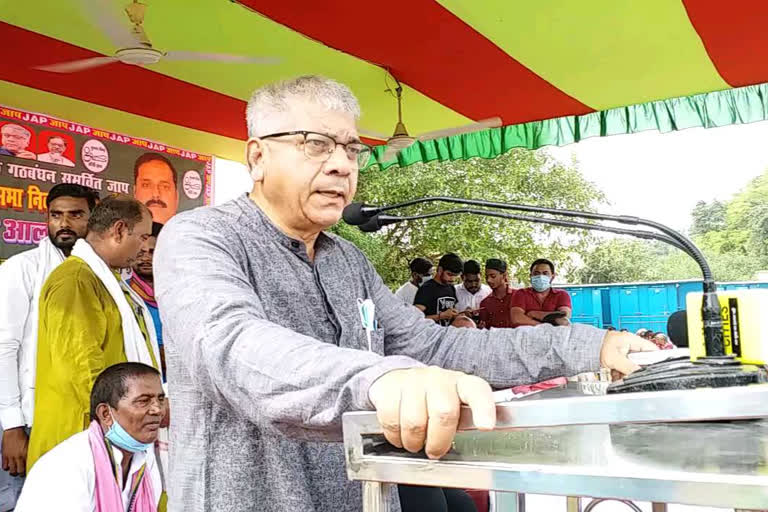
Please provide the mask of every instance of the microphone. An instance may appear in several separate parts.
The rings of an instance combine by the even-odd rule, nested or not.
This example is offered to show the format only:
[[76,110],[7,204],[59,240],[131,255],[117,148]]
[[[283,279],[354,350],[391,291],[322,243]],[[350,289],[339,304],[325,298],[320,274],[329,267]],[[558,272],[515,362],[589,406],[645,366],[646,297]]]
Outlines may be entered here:
[[342,216],[344,222],[350,225],[356,226],[365,224],[366,222],[378,212],[374,212],[377,208],[365,206],[362,202],[352,202],[343,209]]
[[687,326],[687,312],[684,310],[674,312],[670,315],[667,321],[667,332],[670,340],[678,347],[688,347],[689,345]]
[[[706,356],[725,356],[723,324],[715,281],[709,265],[698,247],[687,237],[663,224],[633,216],[614,215],[561,209],[441,196],[420,198],[388,206],[372,206],[357,202],[347,206],[343,213],[343,218],[348,224],[360,226],[361,231],[370,232],[376,231],[385,225],[397,222],[461,213],[477,214],[568,227],[597,230],[659,240],[674,246],[684,252],[696,261],[703,275],[703,294],[701,311],[702,315]],[[470,208],[464,208],[412,216],[397,217],[381,215],[383,212],[429,202],[440,202],[546,214],[593,220],[608,221],[631,225],[641,225],[653,228],[660,233],[641,230],[623,230],[607,226],[548,218],[542,218],[513,214],[505,214],[489,210]]]

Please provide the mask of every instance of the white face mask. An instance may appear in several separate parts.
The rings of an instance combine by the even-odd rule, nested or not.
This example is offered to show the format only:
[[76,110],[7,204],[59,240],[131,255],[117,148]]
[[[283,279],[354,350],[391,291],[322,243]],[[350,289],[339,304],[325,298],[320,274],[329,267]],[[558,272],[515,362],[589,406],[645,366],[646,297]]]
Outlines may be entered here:
[[531,277],[531,283],[533,288],[538,292],[543,292],[550,288],[551,277],[545,275],[536,275]]
[[426,275],[421,277],[421,281],[420,285],[422,285],[432,279],[432,276],[428,275]]

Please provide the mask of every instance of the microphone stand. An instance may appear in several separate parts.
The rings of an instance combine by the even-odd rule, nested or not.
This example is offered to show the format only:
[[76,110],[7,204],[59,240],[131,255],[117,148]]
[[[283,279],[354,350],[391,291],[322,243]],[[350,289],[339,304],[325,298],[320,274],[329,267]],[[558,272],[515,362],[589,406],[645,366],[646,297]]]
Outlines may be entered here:
[[[355,214],[344,216],[346,223],[364,225],[368,229],[375,231],[374,225],[383,222],[390,223],[395,221],[386,222],[387,217],[380,217],[374,224],[368,225],[373,217],[383,212],[424,203],[439,202],[496,208],[507,210],[541,213],[592,220],[610,221],[630,225],[641,225],[651,227],[666,236],[663,238],[649,236],[649,231],[640,231],[640,238],[651,238],[666,242],[682,250],[696,261],[703,275],[703,296],[701,309],[706,353],[708,357],[725,355],[722,318],[720,312],[720,304],[716,292],[717,287],[711,270],[704,256],[695,244],[686,236],[662,224],[649,220],[633,216],[613,215],[543,207],[528,205],[521,205],[479,200],[456,198],[444,196],[435,196],[416,199],[384,207],[366,206],[359,203],[353,203],[346,208]],[[565,220],[557,219],[548,219],[532,220],[536,217],[518,216],[504,217],[500,215],[491,214],[489,210],[475,209],[470,208],[448,211],[454,213],[469,213],[551,224],[567,227],[574,227],[612,232],[616,233],[615,228],[606,229],[593,227],[598,225],[578,223],[572,225],[562,224]],[[402,217],[403,221],[440,216],[435,214],[425,214],[421,216]],[[626,230],[619,233],[637,236],[637,232]]]

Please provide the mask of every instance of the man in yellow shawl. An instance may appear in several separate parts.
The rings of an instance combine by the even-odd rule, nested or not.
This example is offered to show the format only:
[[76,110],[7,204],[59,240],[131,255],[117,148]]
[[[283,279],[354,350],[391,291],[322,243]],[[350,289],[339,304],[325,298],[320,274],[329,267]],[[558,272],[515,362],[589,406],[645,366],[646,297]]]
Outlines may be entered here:
[[119,269],[130,267],[151,234],[152,214],[141,202],[126,196],[110,196],[94,208],[88,223],[89,232],[86,238],[78,240],[68,258],[52,272],[42,289],[40,299],[35,406],[34,411],[35,423],[31,433],[27,463],[27,472],[41,456],[62,441],[88,427],[90,413],[89,394],[96,377],[107,367],[125,361],[141,362],[159,369],[159,357],[152,319],[143,302],[120,278]]

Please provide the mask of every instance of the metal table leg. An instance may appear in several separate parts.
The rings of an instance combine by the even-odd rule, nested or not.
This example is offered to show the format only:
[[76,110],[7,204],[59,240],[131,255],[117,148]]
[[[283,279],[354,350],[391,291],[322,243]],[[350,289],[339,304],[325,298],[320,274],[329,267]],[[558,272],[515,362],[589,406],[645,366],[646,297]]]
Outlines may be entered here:
[[525,493],[508,492],[490,491],[491,502],[493,503],[493,508],[494,512],[525,512]]
[[388,497],[391,484],[384,484],[379,482],[367,481],[363,481],[363,512],[390,512],[389,501]]
[[569,496],[565,499],[567,500],[566,508],[567,512],[582,512],[581,501],[582,500],[578,497]]
[[516,497],[517,505],[517,512],[526,512],[526,495],[523,493],[515,493]]

